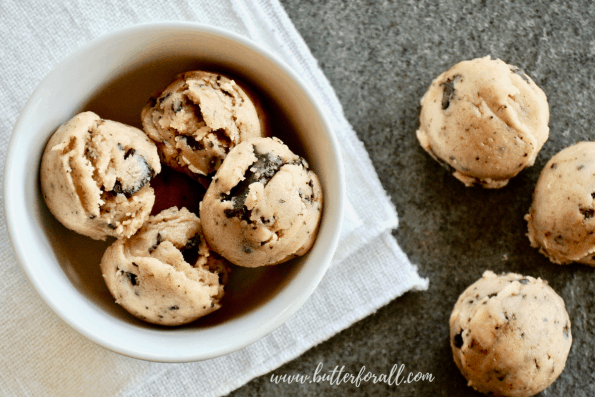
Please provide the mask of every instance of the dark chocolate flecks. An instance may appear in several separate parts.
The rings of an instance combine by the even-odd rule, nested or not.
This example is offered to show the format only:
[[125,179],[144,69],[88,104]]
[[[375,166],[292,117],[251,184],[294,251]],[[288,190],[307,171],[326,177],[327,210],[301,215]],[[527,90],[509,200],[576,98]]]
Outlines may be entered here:
[[185,261],[193,266],[197,262],[199,255],[199,251],[198,253],[200,242],[201,244],[200,234],[196,233],[193,237],[189,239],[185,246],[180,249]]
[[136,151],[134,150],[136,149],[131,148],[127,150],[124,156],[124,158],[125,160],[129,158],[129,157],[134,155]]
[[586,220],[590,219],[591,217],[592,219],[595,214],[595,210],[591,208],[585,208],[579,207],[579,210],[585,219]]
[[182,101],[178,101],[173,103],[172,104],[172,111],[174,111],[176,113],[182,110],[183,106],[183,105]]
[[511,72],[516,74],[520,76],[523,80],[529,84],[530,82],[530,80],[527,75],[526,75],[522,69],[513,66],[510,70],[512,71]]
[[170,307],[169,306],[169,310],[179,310],[179,306],[175,305],[174,305]]
[[454,85],[456,81],[461,75],[456,75],[451,78],[449,78],[440,85],[444,88],[441,106],[444,111],[449,107],[451,101],[454,96],[455,90]]
[[143,156],[135,153],[134,149],[129,149],[125,155],[125,161],[128,157],[133,156],[134,160],[137,161],[143,171],[143,173],[140,179],[137,184],[128,189],[124,189],[120,181],[117,179],[112,190],[113,194],[124,194],[128,198],[132,197],[136,193],[142,189],[155,175],[154,171],[149,165]]
[[270,154],[261,154],[254,149],[254,153],[257,159],[248,169],[244,175],[244,179],[231,189],[229,194],[220,194],[221,201],[227,201],[231,200],[233,203],[233,208],[224,210],[225,215],[229,218],[238,217],[243,220],[250,221],[251,212],[244,204],[249,191],[249,186],[253,183],[262,183],[266,185],[285,163],[281,157]]
[[186,144],[188,146],[193,150],[204,150],[204,146],[202,143],[195,140],[194,137],[186,135],[181,135],[180,137]]
[[124,273],[127,277],[132,285],[135,286],[138,284],[137,279],[137,275],[133,274],[135,273],[128,272],[124,272]]
[[159,97],[156,102],[158,104],[160,104],[168,98],[172,93],[173,92],[168,92],[168,93]]
[[530,282],[529,279],[525,278],[523,278],[519,280],[520,283],[524,285],[530,284],[528,283]]
[[157,233],[156,239],[156,243],[151,247],[149,249],[149,253],[152,253],[158,246],[162,241],[162,237],[160,233]]

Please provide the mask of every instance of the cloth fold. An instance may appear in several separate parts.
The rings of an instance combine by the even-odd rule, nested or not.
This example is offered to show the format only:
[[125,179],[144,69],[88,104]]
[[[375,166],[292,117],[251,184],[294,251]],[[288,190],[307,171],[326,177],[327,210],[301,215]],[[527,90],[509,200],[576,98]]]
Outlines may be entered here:
[[[11,249],[6,228],[4,209],[0,209],[0,251],[2,255],[0,301],[4,320],[0,328],[0,390],[2,395],[60,396],[64,395],[129,397],[151,395],[186,396],[214,396],[226,394],[257,376],[269,372],[364,317],[410,289],[427,290],[429,280],[418,277],[415,266],[411,265],[390,232],[398,223],[397,214],[381,185],[366,151],[347,121],[334,91],[278,1],[233,0],[187,2],[182,0],[165,3],[152,0],[119,2],[81,1],[40,3],[35,0],[6,0],[1,3],[3,42],[0,46],[4,75],[0,83],[0,92],[6,100],[0,103],[0,143],[6,147],[19,111],[42,78],[62,59],[87,41],[113,30],[138,23],[162,20],[181,20],[210,24],[244,35],[277,54],[309,84],[328,117],[341,145],[347,182],[347,202],[340,242],[331,267],[312,296],[300,310],[282,326],[261,340],[235,353],[209,361],[179,364],[152,363],[118,355],[94,344],[67,326],[43,302],[28,283]],[[0,152],[1,170],[4,175],[5,148]]]

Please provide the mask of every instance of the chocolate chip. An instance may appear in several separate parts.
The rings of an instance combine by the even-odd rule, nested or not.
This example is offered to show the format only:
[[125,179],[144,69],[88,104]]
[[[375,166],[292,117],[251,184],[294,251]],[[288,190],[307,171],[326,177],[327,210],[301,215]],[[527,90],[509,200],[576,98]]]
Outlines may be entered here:
[[96,218],[96,215],[92,215],[88,218],[90,219],[91,219],[91,220]]
[[243,246],[243,250],[245,253],[249,253],[248,254],[253,252],[252,248],[251,248],[247,246]]
[[134,155],[136,151],[134,150],[136,149],[131,148],[127,150],[124,156],[124,158],[125,160],[129,158],[129,157]]
[[254,153],[257,159],[248,169],[244,175],[244,179],[231,189],[229,195],[225,194],[220,195],[221,201],[233,201],[233,208],[224,210],[225,215],[229,218],[238,217],[243,220],[250,222],[250,218],[251,212],[244,204],[249,191],[249,188],[252,183],[261,183],[265,185],[269,182],[284,164],[283,160],[281,157],[270,154],[261,154],[254,149]]
[[137,285],[137,277],[134,273],[128,272],[124,272],[127,277],[132,285],[135,286]]
[[184,140],[187,146],[188,146],[193,150],[204,150],[204,146],[201,142],[197,142],[194,138],[194,137],[186,135],[182,135],[181,134],[180,139]]
[[193,266],[197,262],[199,255],[199,251],[198,253],[200,242],[201,244],[200,234],[196,233],[191,239],[189,239],[185,246],[180,249],[185,261]]
[[169,92],[163,96],[161,96],[157,99],[157,103],[161,104],[164,101],[173,93]]
[[449,107],[451,99],[453,98],[455,91],[454,85],[455,81],[460,77],[460,75],[456,75],[440,84],[443,88],[442,106],[442,109],[445,110]]
[[183,104],[180,100],[179,102],[172,103],[172,110],[176,113],[182,110],[183,106]]
[[489,293],[488,298],[491,298],[497,296],[497,292],[495,293],[490,294]]
[[[131,156],[137,161],[143,171],[141,178],[137,183],[137,184],[128,189],[124,189],[121,183],[121,181],[117,180],[116,181],[113,188],[111,192],[115,195],[120,194],[124,194],[128,198],[132,197],[136,193],[142,189],[154,176],[154,170],[150,167],[145,159],[142,155],[135,154],[134,149],[130,149],[125,156],[125,160]],[[131,150],[132,154],[128,155]]]
[[577,171],[578,169],[579,171],[583,169],[584,167],[584,165],[581,165],[577,167]]
[[169,306],[169,310],[178,310],[179,308],[179,306],[175,305],[170,307]]
[[160,233],[158,231],[156,238],[156,242],[153,246],[149,248],[149,253],[152,253],[158,246],[162,241],[162,237]]
[[551,166],[551,169],[556,169],[557,167],[557,163],[553,163]]
[[569,338],[569,328],[568,324],[566,324],[563,329],[563,336],[567,341]]
[[116,228],[116,226],[110,223],[109,224],[108,222],[107,227],[113,230],[117,229]]
[[519,280],[520,283],[524,285],[526,285],[530,283],[530,282],[527,278],[523,278]]
[[590,208],[584,209],[586,208],[579,208],[580,213],[584,216],[585,219],[589,219],[592,218],[595,214],[595,210]]
[[464,342],[462,336],[462,335],[464,331],[462,329],[461,332],[453,337],[454,346],[459,349],[463,346]]
[[515,66],[511,67],[511,72],[512,72],[520,76],[525,82],[530,83],[530,79],[528,77],[524,72],[524,71],[517,67],[513,67]]

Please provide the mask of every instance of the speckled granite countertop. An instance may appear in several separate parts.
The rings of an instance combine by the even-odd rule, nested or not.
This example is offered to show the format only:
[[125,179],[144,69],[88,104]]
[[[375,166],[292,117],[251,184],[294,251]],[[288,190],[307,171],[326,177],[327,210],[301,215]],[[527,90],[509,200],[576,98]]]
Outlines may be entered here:
[[[448,319],[458,295],[487,269],[497,272],[512,271],[545,279],[564,298],[572,323],[573,345],[564,371],[555,383],[539,396],[595,396],[595,334],[595,269],[583,265],[556,266],[529,246],[523,217],[530,205],[532,192],[541,169],[552,155],[575,142],[595,139],[595,107],[595,2],[583,1],[421,1],[326,1],[280,0],[336,91],[348,119],[367,148],[383,185],[392,198],[400,217],[400,228],[393,233],[412,262],[418,264],[421,276],[430,277],[430,289],[425,292],[410,292],[293,361],[235,391],[232,396],[283,395],[317,396],[323,395],[482,396],[469,388],[453,362],[448,339]],[[434,77],[459,61],[489,55],[522,68],[547,94],[550,107],[550,137],[540,153],[534,166],[522,172],[500,191],[466,188],[421,149],[414,134],[419,124],[420,99]],[[323,363],[325,372],[344,365],[344,371],[357,373],[363,365],[372,373],[389,373],[393,365],[405,365],[405,373],[432,373],[435,381],[394,384],[364,382],[358,387],[350,384],[332,385],[327,382],[299,384],[276,384],[271,381],[271,374],[313,374],[319,362]]]

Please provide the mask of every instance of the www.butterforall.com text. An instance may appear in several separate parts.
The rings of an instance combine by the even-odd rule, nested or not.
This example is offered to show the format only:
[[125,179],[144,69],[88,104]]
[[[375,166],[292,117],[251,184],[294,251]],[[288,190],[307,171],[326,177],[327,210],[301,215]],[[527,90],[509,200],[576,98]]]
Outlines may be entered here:
[[323,363],[319,363],[312,375],[306,374],[284,374],[280,375],[272,374],[270,380],[274,384],[285,383],[289,384],[294,383],[316,383],[327,382],[331,385],[352,384],[358,387],[363,383],[384,383],[397,386],[403,383],[414,383],[422,381],[433,382],[434,376],[430,373],[423,374],[420,372],[415,373],[411,372],[405,373],[405,365],[394,364],[388,374],[384,373],[377,374],[367,370],[365,366],[362,366],[357,374],[344,371],[346,366],[335,366],[331,371],[324,371],[324,367]]

